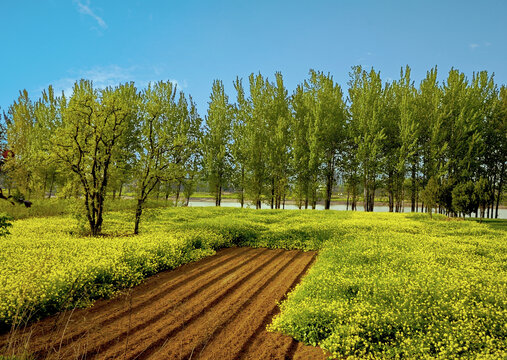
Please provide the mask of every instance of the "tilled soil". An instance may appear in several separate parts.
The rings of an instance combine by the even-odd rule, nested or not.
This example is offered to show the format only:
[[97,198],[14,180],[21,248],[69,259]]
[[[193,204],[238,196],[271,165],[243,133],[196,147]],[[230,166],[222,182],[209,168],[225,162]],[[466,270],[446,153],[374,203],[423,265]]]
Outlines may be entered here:
[[265,328],[277,311],[277,304],[301,279],[314,260],[316,252],[309,252],[244,248],[229,248],[203,260],[182,266],[174,270],[160,273],[148,279],[144,283],[113,299],[99,301],[91,308],[65,312],[36,323],[24,330],[0,336],[0,348],[21,346],[38,359],[266,359],[327,359],[322,349],[304,345],[287,336],[267,332]]

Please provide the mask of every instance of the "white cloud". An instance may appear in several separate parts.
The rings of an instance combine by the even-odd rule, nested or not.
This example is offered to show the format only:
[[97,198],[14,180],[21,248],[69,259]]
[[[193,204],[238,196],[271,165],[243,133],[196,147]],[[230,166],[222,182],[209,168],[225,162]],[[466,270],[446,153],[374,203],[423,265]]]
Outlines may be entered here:
[[479,47],[480,45],[476,43],[472,43],[468,45],[470,46],[469,47],[473,50]]
[[88,0],[86,2],[86,4],[84,4],[79,0],[74,0],[78,7],[78,11],[83,14],[88,15],[95,19],[100,27],[106,30],[107,26],[107,25],[105,21],[93,11],[90,7],[90,1]]
[[[161,80],[172,82],[176,86],[178,90],[182,90],[188,86],[185,79],[182,84],[177,80],[164,78],[163,71],[159,68],[154,67],[144,68],[138,66],[124,67],[116,65],[108,66],[96,66],[92,68],[68,71],[69,75],[51,82],[56,92],[60,94],[63,90],[66,96],[72,95],[72,89],[75,82],[80,79],[92,80],[94,88],[102,89],[110,86],[113,87],[126,82],[134,81],[138,89],[146,88],[149,83],[154,83]],[[36,92],[39,93],[48,86],[44,86],[39,88]]]

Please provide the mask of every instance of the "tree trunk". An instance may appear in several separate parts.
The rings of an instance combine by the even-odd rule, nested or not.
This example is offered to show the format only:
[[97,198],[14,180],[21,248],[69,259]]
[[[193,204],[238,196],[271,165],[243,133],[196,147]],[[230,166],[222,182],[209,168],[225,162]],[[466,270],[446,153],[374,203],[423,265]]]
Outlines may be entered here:
[[119,193],[118,194],[118,198],[121,199],[123,186],[123,183],[120,183]]
[[498,218],[498,212],[500,200],[502,196],[502,192],[505,167],[505,161],[502,165],[502,167],[500,173],[500,180],[498,188],[498,194],[496,204],[495,218]]
[[393,212],[394,208],[394,192],[393,187],[394,189],[393,180],[393,172],[391,169],[388,174],[387,186],[388,196],[388,202],[389,212]]
[[114,202],[116,195],[116,189],[113,189],[112,192],[112,199]]
[[415,212],[416,210],[417,197],[416,194],[417,190],[416,177],[416,164],[415,160],[412,164],[412,171],[411,196],[411,212]]
[[176,190],[176,194],[175,205],[177,208],[178,204],[180,195],[181,187],[181,180],[178,180],[178,184]]
[[306,183],[304,187],[304,192],[305,196],[304,205],[305,210],[308,209],[309,201],[309,188],[308,179],[305,179]]
[[417,187],[416,198],[416,212],[419,212],[419,192]]
[[169,198],[170,194],[171,187],[169,183],[167,182],[165,185],[165,201],[167,202]]
[[45,172],[45,174],[43,186],[42,198],[45,199],[46,197],[47,180],[47,172]]
[[138,234],[139,232],[139,226],[142,213],[142,206],[144,201],[140,199],[138,199],[135,216],[135,223],[134,234]]
[[374,211],[374,205],[375,197],[376,185],[375,176],[373,176],[373,180],[371,181],[370,198],[370,202],[369,200],[370,207],[369,211],[372,212]]
[[274,207],[275,191],[275,181],[273,176],[271,186],[271,203],[270,205],[272,210]]
[[326,195],[325,206],[325,210],[329,210],[330,208],[331,199],[332,195],[333,179],[334,178],[332,174],[328,174],[327,176],[326,189]]
[[49,192],[48,199],[51,199],[54,186],[55,178],[55,172],[53,172],[51,179]]
[[242,166],[241,181],[241,193],[240,198],[241,208],[245,207],[244,206],[244,169]]
[[364,178],[364,187],[363,196],[364,194],[363,205],[364,211],[367,212],[369,211],[369,198],[370,200],[369,191],[369,186],[367,174],[365,169]]

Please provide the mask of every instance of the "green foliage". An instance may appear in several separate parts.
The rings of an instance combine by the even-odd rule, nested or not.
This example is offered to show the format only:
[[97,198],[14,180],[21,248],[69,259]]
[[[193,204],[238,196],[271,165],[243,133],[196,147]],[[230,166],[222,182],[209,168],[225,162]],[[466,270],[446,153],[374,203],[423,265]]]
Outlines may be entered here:
[[69,217],[35,218],[16,221],[12,231],[0,244],[0,323],[4,325],[14,322],[18,323],[25,320],[17,317],[21,314],[26,314],[33,319],[47,315],[63,309],[89,305],[92,300],[113,295],[120,289],[136,285],[145,277],[166,269],[171,269],[182,264],[213,254],[215,250],[230,244],[225,238],[208,230],[178,231],[162,221],[160,216],[154,216],[149,220],[152,224],[156,221],[154,228],[146,228],[144,234],[134,237],[128,235],[130,217],[124,213],[117,213],[111,216],[106,226],[108,234],[101,237],[84,237],[75,233],[75,220]]
[[16,221],[12,231],[0,244],[0,318],[3,323],[11,323],[21,308],[36,318],[64,308],[88,305],[93,299],[114,294],[119,289],[137,284],[146,276],[211,254],[217,249],[234,245],[291,249],[320,250],[317,260],[304,279],[281,305],[281,312],[269,327],[331,352],[335,358],[502,358],[507,352],[505,341],[506,263],[507,257],[505,221],[479,223],[474,221],[450,221],[437,214],[431,222],[427,214],[379,214],[329,211],[325,212],[207,208],[158,208],[147,211],[140,236],[128,236],[132,216],[124,211],[109,214],[104,225],[105,237],[82,237],[72,233],[76,222],[70,217],[36,218]]
[[421,193],[421,199],[426,207],[427,207],[431,217],[432,215],[432,211],[438,203],[439,187],[438,183],[435,177],[431,177],[426,186]]
[[453,209],[458,213],[464,214],[462,216],[468,215],[477,210],[478,205],[476,196],[474,183],[471,180],[466,182],[457,184],[452,191],[452,201]]
[[354,214],[351,218],[339,220],[338,226],[342,233],[324,243],[317,261],[304,279],[281,305],[281,312],[268,328],[293,336],[300,341],[325,348],[336,358],[435,358],[441,359],[462,358],[501,358],[507,354],[507,347],[505,342],[506,302],[505,266],[506,260],[505,230],[493,230],[474,222],[449,222],[440,217],[434,222],[428,222],[424,215],[408,216]]
[[481,212],[481,220],[484,216],[485,209],[492,199],[491,192],[491,187],[489,182],[486,178],[482,177],[474,184],[474,192],[476,199],[477,204],[480,208]]
[[10,234],[9,229],[11,226],[12,228],[12,222],[13,218],[11,216],[4,214],[0,214],[0,237],[2,237]]
[[95,235],[100,233],[103,220],[104,203],[109,177],[109,169],[119,146],[122,142],[122,137],[129,137],[129,131],[137,109],[138,95],[133,83],[120,85],[114,88],[110,87],[100,90],[95,89],[91,81],[83,80],[75,83],[72,95],[67,103],[65,97],[61,101],[61,124],[53,134],[52,143],[59,161],[77,176],[80,182],[86,210],[86,215],[91,233]]
[[350,134],[354,142],[353,153],[351,156],[355,156],[362,172],[365,203],[365,207],[367,211],[373,211],[375,191],[377,187],[377,179],[381,168],[383,155],[382,150],[383,141],[387,138],[382,122],[386,109],[384,96],[388,93],[383,88],[380,72],[375,72],[373,68],[368,72],[363,70],[361,66],[357,66],[352,68],[350,75],[349,88],[349,98],[351,102],[350,109],[351,116],[350,127]]
[[[87,218],[82,210],[83,206],[82,200],[78,198],[60,199],[56,197],[51,199],[34,199],[33,204],[29,209],[23,206],[14,206],[10,203],[6,201],[0,201],[0,213],[5,213],[17,220],[36,217],[49,217],[67,215],[74,217],[77,215],[82,218]],[[107,213],[113,211],[121,211],[134,214],[137,203],[136,199],[117,199],[114,201],[106,201],[104,211]],[[172,205],[164,200],[149,199],[144,203],[144,208],[159,208],[171,206]]]
[[259,209],[263,202],[277,209],[287,199],[295,200],[300,207],[314,207],[323,197],[327,209],[339,179],[355,211],[361,190],[366,210],[373,211],[376,196],[387,193],[390,211],[401,212],[409,196],[413,212],[418,205],[420,192],[432,176],[441,183],[440,209],[451,215],[455,213],[451,193],[455,185],[483,177],[490,183],[481,206],[493,218],[493,209],[499,206],[504,190],[507,147],[507,89],[496,85],[491,74],[481,71],[468,78],[457,69],[451,69],[441,85],[437,80],[437,67],[431,69],[417,88],[413,82],[409,65],[401,69],[399,80],[383,82],[379,72],[356,66],[351,69],[347,100],[330,74],[310,69],[308,78],[291,93],[286,87],[281,73],[277,72],[271,79],[259,73],[249,75],[247,92],[239,78],[235,80],[236,104],[230,103],[222,80],[214,80],[206,119],[202,123],[192,98],[176,91],[176,87],[170,82],[152,83],[139,92],[131,83],[98,90],[88,79],[76,82],[71,96],[57,96],[50,85],[36,101],[23,90],[9,109],[7,120],[7,144],[2,145],[4,153],[12,155],[2,159],[1,182],[10,192],[19,187],[29,200],[56,195],[63,198],[81,196],[87,201],[87,217],[92,233],[99,233],[102,221],[101,214],[106,191],[121,193],[124,187],[136,188],[141,199],[162,186],[167,198],[175,188],[178,201],[182,189],[186,202],[202,180],[206,180],[218,206],[224,189],[236,194],[243,206],[246,198]]
[[225,186],[232,170],[230,145],[231,141],[233,110],[228,101],[228,96],[225,94],[223,82],[216,79],[213,83],[212,92],[210,98],[208,113],[206,120],[206,132],[204,136],[204,160],[206,172],[206,176],[209,182],[210,190],[215,196],[216,205],[220,207],[222,190]]

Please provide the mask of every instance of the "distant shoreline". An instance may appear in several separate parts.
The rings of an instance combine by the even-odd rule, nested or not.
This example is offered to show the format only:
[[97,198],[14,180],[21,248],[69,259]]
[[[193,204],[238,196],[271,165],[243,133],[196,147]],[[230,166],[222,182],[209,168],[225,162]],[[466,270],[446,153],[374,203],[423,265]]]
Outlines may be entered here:
[[[216,200],[211,197],[191,197],[189,201],[208,202],[212,203]],[[239,199],[229,198],[222,198],[222,203],[239,203]],[[337,201],[331,201],[331,205],[347,205],[347,201],[339,200]],[[376,201],[374,205],[377,206],[389,206],[389,202],[378,202]],[[285,205],[296,205],[296,201],[292,200],[286,200]],[[498,209],[507,209],[507,205],[500,204]],[[404,205],[405,208],[410,208],[411,206],[410,202],[406,202]],[[364,201],[358,201],[356,206],[362,206]],[[320,205],[324,205],[324,201],[318,201],[317,204]],[[173,201],[176,199],[173,197],[168,198]],[[421,207],[421,203],[419,203],[419,210]],[[183,200],[180,196],[180,201]],[[309,209],[312,206],[309,204]],[[245,201],[246,204],[250,202]],[[262,204],[265,205],[265,203]]]

